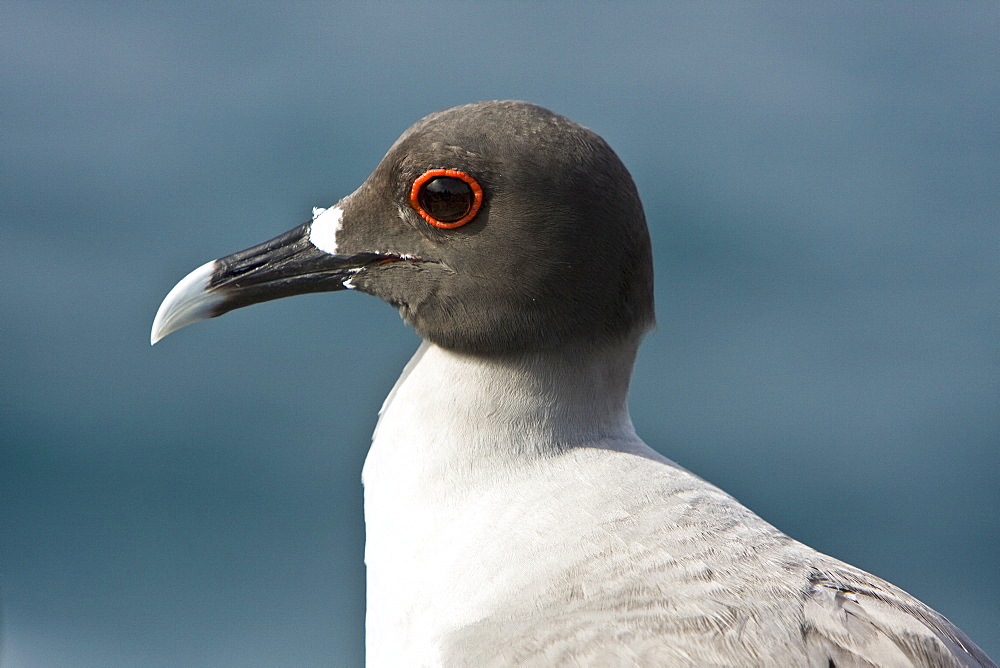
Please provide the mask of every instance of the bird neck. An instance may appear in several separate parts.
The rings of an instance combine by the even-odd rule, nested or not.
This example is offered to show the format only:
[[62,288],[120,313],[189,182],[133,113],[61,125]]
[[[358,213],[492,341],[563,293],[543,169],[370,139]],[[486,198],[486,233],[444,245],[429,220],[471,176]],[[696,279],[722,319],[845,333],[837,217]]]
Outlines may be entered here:
[[641,335],[597,347],[577,346],[553,351],[522,353],[515,356],[485,357],[451,351],[425,342],[407,366],[383,406],[363,475],[366,488],[392,478],[395,488],[407,481],[429,491],[435,481],[452,490],[476,485],[478,477],[494,478],[501,471],[578,446],[614,447],[614,443],[635,438],[626,402],[633,364]]
[[494,563],[484,569],[476,555],[499,539],[491,529],[503,504],[532,497],[538,489],[558,489],[562,483],[549,465],[583,447],[625,450],[645,455],[632,427],[625,399],[639,338],[611,346],[488,358],[457,353],[426,342],[414,356],[386,400],[364,468],[366,537],[368,661],[373,665],[442,664],[433,643],[441,629],[458,627],[484,617],[524,579]]

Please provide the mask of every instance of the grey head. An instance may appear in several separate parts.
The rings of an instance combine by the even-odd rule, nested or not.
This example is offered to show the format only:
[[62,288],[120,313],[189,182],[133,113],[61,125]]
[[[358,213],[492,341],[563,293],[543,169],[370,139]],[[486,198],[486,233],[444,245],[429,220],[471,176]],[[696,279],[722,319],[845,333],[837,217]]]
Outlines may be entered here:
[[352,289],[374,295],[395,306],[423,338],[448,349],[479,354],[500,354],[542,350],[569,344],[598,345],[643,331],[654,323],[651,249],[641,203],[630,175],[615,153],[597,134],[557,114],[526,102],[494,101],[461,106],[432,114],[414,124],[396,141],[372,174],[356,191],[327,210],[316,210],[314,220],[260,245],[208,263],[180,282],[162,303],[153,326],[152,342],[190,323],[254,303],[300,293]]

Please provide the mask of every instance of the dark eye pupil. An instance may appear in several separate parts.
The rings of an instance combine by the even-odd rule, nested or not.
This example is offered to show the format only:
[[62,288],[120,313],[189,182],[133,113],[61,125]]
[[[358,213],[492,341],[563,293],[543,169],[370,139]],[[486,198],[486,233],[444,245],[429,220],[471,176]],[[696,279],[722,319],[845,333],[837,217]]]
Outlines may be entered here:
[[464,217],[472,208],[474,200],[474,193],[468,184],[460,178],[440,176],[429,180],[421,188],[419,194],[419,200],[421,207],[438,221],[449,223],[457,221]]

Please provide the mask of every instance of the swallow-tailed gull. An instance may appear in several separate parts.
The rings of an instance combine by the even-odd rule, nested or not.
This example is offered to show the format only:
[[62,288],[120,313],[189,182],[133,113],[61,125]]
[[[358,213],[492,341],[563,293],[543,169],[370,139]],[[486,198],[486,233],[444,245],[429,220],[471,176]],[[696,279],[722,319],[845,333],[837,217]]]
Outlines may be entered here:
[[938,613],[890,583],[818,552],[785,535],[716,487],[655,452],[635,434],[625,401],[637,347],[654,320],[652,257],[643,210],[631,176],[611,148],[595,133],[545,109],[518,101],[465,105],[430,115],[406,130],[359,189],[330,208],[314,210],[313,220],[260,245],[206,264],[189,274],[167,295],[154,320],[152,342],[185,325],[250,304],[301,293],[353,289],[379,297],[395,307],[424,340],[383,406],[364,471],[367,581],[366,659],[371,666],[995,666],[967,636]]

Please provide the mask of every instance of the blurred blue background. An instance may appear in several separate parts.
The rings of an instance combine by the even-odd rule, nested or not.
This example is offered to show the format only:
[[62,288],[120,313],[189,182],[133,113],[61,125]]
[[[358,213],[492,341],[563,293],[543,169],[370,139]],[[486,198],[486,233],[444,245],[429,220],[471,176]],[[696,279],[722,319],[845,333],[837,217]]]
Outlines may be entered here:
[[995,658],[1000,657],[1000,128],[1000,10],[995,3],[328,3],[5,3],[0,6],[0,597],[4,666],[357,665],[363,661],[364,588],[361,468],[379,405],[418,342],[390,307],[360,294],[314,295],[268,303],[183,330],[150,349],[148,331],[160,299],[189,269],[298,225],[360,184],[402,130],[431,111],[481,99],[527,98],[602,133],[630,168],[645,202],[656,254],[659,326],[641,350],[631,401],[637,429],[653,447],[722,487],[795,538],[893,581],[948,616]]

